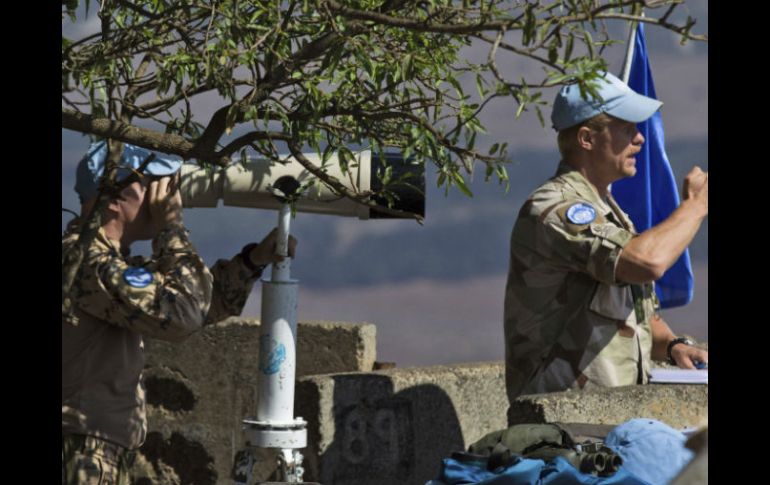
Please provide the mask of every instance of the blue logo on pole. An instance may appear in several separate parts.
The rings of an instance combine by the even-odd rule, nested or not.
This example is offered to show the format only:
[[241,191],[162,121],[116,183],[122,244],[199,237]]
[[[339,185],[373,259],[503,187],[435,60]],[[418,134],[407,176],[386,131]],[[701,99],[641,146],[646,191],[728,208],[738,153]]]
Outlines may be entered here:
[[123,278],[126,283],[132,287],[139,288],[143,288],[149,285],[153,280],[152,273],[142,267],[128,267],[123,273]]
[[575,224],[583,225],[588,224],[594,221],[596,217],[596,211],[589,203],[576,203],[569,207],[566,214],[569,221]]
[[281,364],[286,360],[286,350],[284,345],[272,339],[269,335],[261,336],[260,343],[260,363],[259,368],[264,374],[269,375],[277,373],[280,369]]

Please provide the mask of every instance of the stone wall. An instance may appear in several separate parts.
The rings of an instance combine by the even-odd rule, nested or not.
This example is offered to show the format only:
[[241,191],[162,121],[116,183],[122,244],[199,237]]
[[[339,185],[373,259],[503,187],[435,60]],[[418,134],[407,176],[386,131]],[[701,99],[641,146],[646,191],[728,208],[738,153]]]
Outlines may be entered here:
[[[506,427],[506,402],[503,361],[372,371],[376,358],[375,325],[323,322],[300,322],[298,326],[298,357],[295,414],[308,420],[308,448],[304,449],[305,480],[327,485],[422,485],[437,474],[442,459],[493,431]],[[134,468],[138,484],[231,484],[232,463],[245,451],[241,420],[255,415],[258,362],[259,323],[255,320],[234,318],[208,328],[178,345],[155,340],[146,342],[147,364],[145,373],[148,407],[149,433]],[[514,406],[518,422],[577,422],[601,424],[618,424],[634,417],[656,418],[678,428],[702,425],[708,412],[708,386],[652,385],[522,396]],[[275,469],[275,457],[272,451],[258,450],[253,479],[268,480]]]
[[[210,485],[231,482],[230,475],[235,456],[245,448],[241,420],[255,415],[258,366],[259,321],[253,319],[231,318],[195,334],[182,343],[174,344],[157,340],[146,340],[145,378],[148,418],[148,435],[135,464],[136,483],[144,485],[151,483]],[[376,355],[375,326],[371,324],[358,324],[327,322],[298,322],[297,377],[311,374],[372,370]],[[260,453],[256,474],[261,479],[267,479],[274,468],[275,459],[270,452]]]

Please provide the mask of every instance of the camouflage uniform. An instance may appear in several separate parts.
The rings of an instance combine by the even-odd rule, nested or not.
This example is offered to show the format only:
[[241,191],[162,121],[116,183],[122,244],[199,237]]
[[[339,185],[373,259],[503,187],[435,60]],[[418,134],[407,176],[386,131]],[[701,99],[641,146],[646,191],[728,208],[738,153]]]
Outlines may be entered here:
[[62,440],[62,484],[95,485],[130,485],[129,470],[133,461],[133,452],[128,451],[118,445],[90,436],[80,435],[63,435]]
[[[140,447],[146,435],[145,395],[141,375],[145,363],[143,336],[179,342],[203,326],[240,313],[258,275],[246,267],[240,255],[229,261],[220,260],[209,270],[194,249],[183,226],[173,225],[162,230],[152,241],[153,259],[123,257],[119,242],[107,238],[101,229],[86,254],[72,289],[77,325],[62,321],[62,408],[63,461],[63,479],[73,479],[78,474],[95,474],[97,469],[111,469],[117,477],[116,468],[128,451]],[[66,250],[77,242],[82,221],[73,220],[63,235],[62,250]],[[124,483],[116,478],[100,482],[82,481],[74,483]],[[103,471],[105,478],[111,474]]]
[[[522,394],[550,392],[595,386],[620,386],[647,382],[652,346],[650,320],[658,305],[652,285],[628,285],[615,280],[615,269],[621,249],[636,233],[632,223],[609,194],[605,202],[579,172],[562,162],[556,175],[535,191],[521,208],[511,236],[510,262],[505,301],[506,383],[509,402]],[[569,208],[581,203],[594,207],[595,219],[584,224],[575,223],[568,215]]]

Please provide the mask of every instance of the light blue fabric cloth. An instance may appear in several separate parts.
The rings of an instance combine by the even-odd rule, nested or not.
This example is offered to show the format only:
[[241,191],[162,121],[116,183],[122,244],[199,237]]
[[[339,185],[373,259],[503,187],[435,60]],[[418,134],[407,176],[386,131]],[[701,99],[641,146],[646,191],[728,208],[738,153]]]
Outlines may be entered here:
[[458,485],[463,484],[486,485],[652,485],[623,468],[610,477],[598,477],[581,473],[577,470],[565,459],[558,457],[547,464],[542,460],[522,458],[514,464],[506,468],[501,467],[494,471],[489,471],[479,465],[465,463],[449,458],[443,460],[443,465],[439,478],[427,482],[426,485]]
[[608,434],[605,440],[605,444],[619,454],[623,460],[622,470],[626,470],[647,481],[652,485],[665,485],[675,477],[693,457],[694,453],[684,446],[686,439],[685,435],[679,431],[657,420],[645,418],[639,418],[631,420],[616,427]]
[[[96,194],[98,189],[99,180],[103,173],[108,150],[107,141],[103,140],[91,144],[85,156],[79,163],[77,168],[75,190],[79,194],[81,202]],[[119,164],[117,179],[119,181],[131,174],[131,169],[138,169],[152,152],[136,146],[124,143],[124,151]],[[182,165],[182,161],[156,155],[146,168],[143,173],[154,176],[163,176],[175,174]]]

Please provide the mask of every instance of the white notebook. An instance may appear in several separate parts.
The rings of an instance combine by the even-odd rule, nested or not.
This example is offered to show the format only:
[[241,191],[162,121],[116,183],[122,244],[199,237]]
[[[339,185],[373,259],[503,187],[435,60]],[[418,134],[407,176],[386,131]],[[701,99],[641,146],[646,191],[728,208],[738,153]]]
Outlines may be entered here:
[[691,384],[708,384],[708,369],[696,370],[672,368],[655,368],[651,370],[650,383],[668,383]]

